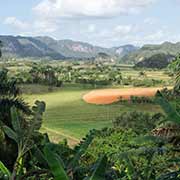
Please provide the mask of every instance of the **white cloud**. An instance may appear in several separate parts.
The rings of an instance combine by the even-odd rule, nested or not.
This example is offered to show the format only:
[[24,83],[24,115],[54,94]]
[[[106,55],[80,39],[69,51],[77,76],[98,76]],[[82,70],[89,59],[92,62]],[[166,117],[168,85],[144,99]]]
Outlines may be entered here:
[[[39,32],[42,31],[49,33],[56,32],[62,24],[62,21],[70,19],[70,20],[81,19],[88,20],[91,18],[99,19],[97,18],[110,18],[123,15],[138,13],[143,9],[147,7],[157,0],[41,0],[41,2],[34,7],[33,10],[35,14],[36,20],[35,25],[37,30],[39,27]],[[120,35],[128,33],[132,30],[130,26],[117,26],[111,34],[115,33]],[[95,25],[90,23],[87,28],[86,32],[95,33],[96,29]],[[105,32],[103,33],[108,34],[109,32]]]
[[159,30],[154,33],[148,35],[143,38],[145,41],[152,41],[150,42],[156,41],[154,42],[159,41],[160,41],[164,39],[166,32],[163,31],[163,30]]
[[42,20],[36,20],[33,24],[33,29],[37,34],[38,32],[38,34],[43,32],[44,33],[52,33],[56,31],[57,29],[58,31],[58,26],[57,24],[47,20],[46,22],[43,18]]
[[114,33],[123,34],[127,34],[131,32],[133,28],[132,25],[120,25],[116,26],[114,30],[116,32]]
[[[65,30],[65,27],[72,28],[73,24],[75,25],[80,24],[79,30],[77,31],[78,27],[74,28],[73,33],[68,31],[71,37],[78,37],[80,38],[84,36],[101,38],[109,40],[114,39],[123,39],[124,37],[137,31],[136,25],[130,24],[123,24],[107,26],[98,27],[99,25],[96,20],[100,18],[110,18],[125,15],[131,14],[138,13],[145,8],[149,6],[154,2],[159,0],[41,0],[33,9],[34,17],[35,18],[28,22],[21,21],[15,17],[9,17],[5,19],[4,23],[12,27],[19,32],[17,34],[32,35],[45,35],[56,36],[56,38],[58,34],[66,35],[66,32],[60,32],[61,28]],[[86,20],[84,21],[78,21],[80,20]],[[112,22],[116,22],[113,19]]]
[[[157,17],[152,16],[143,18],[138,19],[139,17],[138,15],[134,22],[129,20],[129,17],[127,17],[127,21],[122,18],[117,18],[105,20],[105,18],[112,18],[141,12],[145,8],[150,6],[154,2],[159,0],[40,0],[40,3],[36,5],[33,9],[34,17],[31,21],[27,22],[20,20],[15,17],[8,17],[4,20],[4,24],[9,25],[20,34],[29,35],[45,35],[54,36],[58,38],[58,39],[69,38],[86,41],[89,41],[99,45],[105,45],[110,46],[130,43],[140,45],[150,43],[159,43],[165,41],[177,41],[180,37],[177,33],[173,33],[170,26],[165,27],[164,24],[159,23],[161,19]],[[100,18],[104,18],[100,22],[99,20]]]
[[110,17],[135,13],[137,13],[157,0],[42,0],[34,9],[35,12],[42,17],[49,18],[74,18],[97,17],[101,18]]
[[28,28],[29,26],[29,24],[24,22],[20,20],[15,17],[8,17],[4,20],[4,24],[10,25],[16,28],[23,30]]
[[88,32],[92,33],[95,32],[96,28],[97,27],[93,24],[90,24],[88,27]]
[[57,24],[47,20],[43,19],[37,19],[32,22],[33,23],[28,22],[24,22],[15,17],[7,17],[4,21],[3,23],[12,27],[18,31],[19,31],[19,34],[28,35],[40,35],[48,33],[52,33],[56,31],[59,28]]
[[110,40],[113,39],[119,40],[120,37],[121,39],[121,40],[126,36],[130,34],[134,34],[136,32],[137,28],[137,27],[135,24],[134,26],[130,24],[126,24],[128,25],[118,25],[114,27],[110,28],[111,27],[104,29],[99,28],[99,31],[94,34],[95,39],[96,38],[101,37],[101,38]]
[[148,17],[150,18],[146,18],[144,21],[145,24],[151,25],[155,25],[158,21],[156,18]]
[[167,37],[172,37],[168,31],[165,31],[162,29],[159,30],[150,32],[146,32],[143,34],[138,34],[134,35],[130,34],[126,36],[123,37],[123,41],[126,42],[127,42],[138,45],[147,44],[155,44],[164,42],[165,39],[170,41],[173,39],[167,39]]

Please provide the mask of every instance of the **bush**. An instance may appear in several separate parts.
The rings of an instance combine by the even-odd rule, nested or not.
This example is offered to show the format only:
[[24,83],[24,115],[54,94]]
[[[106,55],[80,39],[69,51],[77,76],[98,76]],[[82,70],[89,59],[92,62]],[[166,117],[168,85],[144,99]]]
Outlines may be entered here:
[[113,126],[116,128],[122,128],[129,129],[129,128],[133,129],[136,133],[140,134],[144,134],[150,131],[155,128],[157,123],[165,117],[161,114],[160,113],[151,115],[152,114],[141,112],[134,111],[132,112],[126,112],[121,114],[114,120],[113,121]]
[[142,86],[147,87],[151,87],[164,83],[162,80],[149,79],[145,79],[141,80],[135,79],[137,80],[133,80],[133,86],[136,87],[141,87]]
[[136,103],[140,104],[145,103],[154,103],[153,98],[149,97],[142,96],[142,97],[135,96],[131,96],[130,98],[130,102],[132,103]]
[[137,180],[156,180],[159,175],[169,172],[167,170],[169,167],[171,170],[176,169],[176,164],[170,162],[170,159],[177,158],[180,154],[178,153],[176,154],[171,151],[166,151],[166,147],[161,146],[164,145],[160,139],[156,142],[147,138],[146,140],[141,140],[141,138],[136,132],[131,129],[115,128],[110,128],[112,129],[105,128],[98,133],[83,159],[82,158],[82,163],[86,165],[86,166],[94,162],[98,158],[100,154],[104,154],[108,157],[109,163],[112,169],[106,172],[112,173],[117,175],[111,179],[115,180],[119,178],[125,180],[130,180],[128,179]]

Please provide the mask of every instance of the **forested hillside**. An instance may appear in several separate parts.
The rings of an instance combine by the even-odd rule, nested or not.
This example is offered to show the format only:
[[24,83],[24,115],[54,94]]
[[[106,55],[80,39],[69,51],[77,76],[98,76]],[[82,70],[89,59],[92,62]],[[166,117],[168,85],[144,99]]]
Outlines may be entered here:
[[141,61],[136,64],[135,67],[146,68],[157,68],[159,69],[166,68],[171,61],[173,60],[174,56],[167,54],[169,55],[162,53],[161,54],[157,54],[153,55],[152,56],[148,58],[143,58],[145,59]]
[[52,38],[45,36],[47,37],[33,37],[13,36],[0,36],[0,40],[3,42],[3,46],[2,51],[3,51],[3,55],[7,57],[7,56],[19,58],[25,57],[40,58],[46,58],[59,60],[66,59],[80,59],[85,60],[95,58],[98,54],[99,53],[107,53],[109,56],[117,58],[121,57],[125,55],[130,52],[137,50],[137,47],[136,47],[132,45],[128,45],[110,48],[106,48],[92,45],[91,44],[78,41],[66,40],[56,40]]
[[[159,45],[144,45],[143,47],[136,51],[130,53],[126,55],[122,58],[121,58],[120,62],[127,63],[133,63],[135,64],[140,62],[146,59],[150,58],[154,55],[161,54],[165,54],[163,55],[164,57],[164,59],[168,59],[174,56],[175,57],[180,51],[180,42],[176,43],[165,42]],[[156,57],[155,55],[152,59]],[[165,57],[164,55],[166,55],[166,57]],[[158,62],[158,57],[157,60]]]

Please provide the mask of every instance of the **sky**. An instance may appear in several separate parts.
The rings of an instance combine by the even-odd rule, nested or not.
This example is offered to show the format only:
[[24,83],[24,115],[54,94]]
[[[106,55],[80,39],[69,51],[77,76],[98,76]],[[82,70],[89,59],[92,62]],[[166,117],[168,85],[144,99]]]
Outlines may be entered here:
[[0,0],[0,35],[11,35],[34,36],[49,36],[56,39],[69,39],[91,43],[95,45],[107,47],[118,46],[128,44],[132,44],[140,46],[147,44],[158,44],[165,41],[176,42],[180,41],[180,0]]

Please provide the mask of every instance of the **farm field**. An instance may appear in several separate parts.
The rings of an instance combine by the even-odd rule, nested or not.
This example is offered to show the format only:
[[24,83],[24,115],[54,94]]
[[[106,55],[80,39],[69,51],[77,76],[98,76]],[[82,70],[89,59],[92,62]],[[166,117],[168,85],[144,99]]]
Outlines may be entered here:
[[[149,104],[125,104],[121,105],[117,104],[105,105],[96,105],[88,104],[82,100],[83,95],[92,90],[91,89],[75,88],[69,87],[65,87],[54,91],[56,92],[38,94],[24,95],[25,100],[27,100],[31,105],[36,99],[41,100],[46,102],[46,111],[44,115],[44,119],[42,131],[48,133],[53,141],[57,142],[63,139],[63,138],[67,138],[72,145],[77,143],[89,130],[94,128],[96,129],[100,129],[104,127],[112,127],[112,120],[118,115],[123,112],[128,111],[139,110],[152,112],[156,112],[161,111],[159,107]],[[38,88],[44,89],[44,86],[38,86]],[[37,88],[36,86],[32,88]]]
[[[149,70],[145,70],[146,76],[146,78],[150,79],[151,78],[156,79],[163,80],[167,81],[165,80],[170,80],[170,77],[166,74],[165,74],[163,70],[158,70],[154,71],[156,70],[151,71]],[[124,77],[126,77],[130,76],[136,79],[137,78],[139,78],[139,74],[140,70],[135,70],[131,69],[133,68],[125,69],[126,68],[122,69],[122,74],[123,72]]]
[[[164,70],[158,70],[152,69],[154,70],[144,69],[145,70],[139,69],[133,69],[133,66],[129,65],[120,64],[115,66],[120,68],[124,78],[130,77],[134,79],[136,79],[143,78],[139,76],[139,74],[142,70],[143,72],[144,70],[146,79],[151,79],[162,80],[167,81],[171,79],[165,72]],[[33,62],[19,61],[13,63],[15,64],[10,63],[10,66],[8,63],[5,65],[1,63],[0,62],[0,66],[6,66],[6,67],[10,72],[10,74],[13,74],[22,71],[27,71],[31,69],[32,64],[31,63]],[[69,62],[61,62],[56,61],[52,62],[49,62],[49,64],[53,67],[63,67],[72,66],[75,70],[76,68],[89,69],[95,67],[94,65],[90,65],[85,63],[81,65],[73,65],[73,63]],[[41,63],[45,65],[47,63]]]
[[110,89],[105,89],[95,90],[91,91],[83,96],[83,100],[88,103],[95,104],[111,104],[115,102],[119,101],[119,99],[126,100],[130,100],[131,98],[131,96],[142,97],[153,97],[156,93],[157,91],[163,89],[161,88],[155,87],[157,88],[128,88]]

